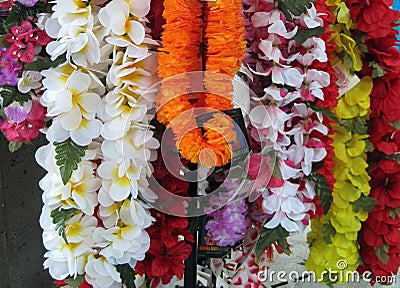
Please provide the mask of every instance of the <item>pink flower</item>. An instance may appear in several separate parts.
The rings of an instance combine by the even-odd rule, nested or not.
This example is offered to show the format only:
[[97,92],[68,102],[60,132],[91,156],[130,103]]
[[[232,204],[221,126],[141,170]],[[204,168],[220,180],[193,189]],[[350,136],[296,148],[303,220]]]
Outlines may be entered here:
[[32,108],[25,120],[19,123],[12,123],[8,121],[4,121],[0,126],[0,130],[4,133],[6,137],[9,141],[18,142],[29,142],[38,136],[40,132],[39,130],[44,127],[45,123],[46,111],[44,107],[37,102],[35,100],[32,104]]

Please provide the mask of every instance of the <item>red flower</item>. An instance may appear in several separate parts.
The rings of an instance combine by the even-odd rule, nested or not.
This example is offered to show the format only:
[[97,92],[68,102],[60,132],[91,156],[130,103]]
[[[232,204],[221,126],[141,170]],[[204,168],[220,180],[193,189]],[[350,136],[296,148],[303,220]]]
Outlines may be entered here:
[[371,106],[372,112],[371,117],[374,118],[378,117],[382,117],[381,121],[390,122],[394,122],[400,119],[400,101],[398,101],[400,94],[400,82],[399,73],[389,72],[381,78],[375,78],[373,82],[373,89],[371,95]]
[[398,73],[398,68],[400,64],[400,51],[394,46],[397,40],[395,35],[391,35],[386,37],[369,39],[366,42],[369,52],[373,54],[377,63],[386,71],[391,72]]
[[374,118],[371,122],[370,140],[377,149],[382,152],[388,155],[394,154],[400,151],[400,131],[392,126],[387,124],[379,118]]
[[377,38],[386,37],[395,34],[394,28],[394,24],[400,17],[400,13],[388,7],[393,4],[393,0],[372,0],[368,1],[362,0],[348,0],[347,5],[351,11],[351,15],[352,19],[356,19],[357,25],[357,29],[366,33],[367,33],[367,38]]
[[10,9],[14,4],[14,0],[7,0],[3,2],[0,2],[0,7],[4,10],[8,10],[6,11],[10,10]]
[[11,28],[7,36],[7,41],[12,44],[7,54],[12,58],[19,58],[23,62],[29,63],[33,61],[34,53],[34,47],[41,45],[46,45],[52,40],[45,31],[43,31],[38,28],[33,28],[32,23],[26,20],[20,26],[16,25]]
[[172,247],[168,248],[159,240],[152,239],[149,251],[147,252],[150,256],[146,255],[146,260],[137,263],[135,270],[138,274],[145,274],[152,280],[151,284],[151,288],[157,287],[159,283],[168,284],[175,275],[178,279],[182,279],[184,272],[184,262],[189,256],[191,252],[191,246],[183,241],[179,241]]

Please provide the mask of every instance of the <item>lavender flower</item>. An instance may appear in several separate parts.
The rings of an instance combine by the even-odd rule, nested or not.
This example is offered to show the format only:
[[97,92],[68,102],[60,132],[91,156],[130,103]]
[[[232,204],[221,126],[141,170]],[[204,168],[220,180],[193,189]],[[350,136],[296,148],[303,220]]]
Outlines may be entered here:
[[22,4],[27,7],[32,7],[39,1],[37,0],[15,0],[18,2]]
[[26,102],[26,105],[22,106],[20,106],[18,102],[15,102],[10,105],[4,108],[5,115],[6,115],[8,119],[12,122],[18,123],[22,122],[26,119],[31,107],[31,102]]
[[22,70],[23,66],[18,62],[18,59],[14,59],[10,58],[7,54],[7,52],[4,52],[0,63],[1,70],[0,73],[0,85],[3,85],[16,86],[18,82],[18,74],[20,70]]
[[247,205],[245,199],[241,199],[229,204],[228,204],[222,208],[210,214],[213,218],[207,223],[206,228],[213,241],[215,241],[217,246],[233,246],[237,242],[243,239],[248,228],[250,221],[246,218],[247,210]]

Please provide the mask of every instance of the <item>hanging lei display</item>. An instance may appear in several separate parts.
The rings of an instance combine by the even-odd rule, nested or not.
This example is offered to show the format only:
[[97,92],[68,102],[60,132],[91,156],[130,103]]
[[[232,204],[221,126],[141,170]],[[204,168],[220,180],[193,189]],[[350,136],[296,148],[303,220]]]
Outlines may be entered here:
[[[150,1],[134,1],[130,3],[114,0],[104,6],[97,6],[95,2],[57,1],[53,7],[53,13],[47,23],[49,35],[56,40],[48,44],[47,51],[54,60],[65,53],[67,62],[55,68],[43,71],[45,92],[39,101],[47,108],[47,116],[52,118],[52,124],[45,135],[51,143],[39,149],[36,155],[38,163],[49,172],[41,181],[40,186],[44,190],[43,199],[45,204],[41,217],[44,244],[47,249],[45,266],[60,287],[72,282],[95,287],[121,287],[122,283],[131,283],[134,279],[127,271],[132,271],[138,261],[143,260],[150,245],[150,238],[145,229],[150,226],[153,220],[146,206],[139,198],[148,199],[154,196],[147,189],[148,184],[146,179],[153,172],[149,161],[154,158],[151,151],[158,147],[158,142],[152,137],[146,116],[147,110],[153,106],[146,96],[157,91],[148,90],[158,79],[156,75],[157,64],[155,54],[148,49],[158,44],[146,34],[145,17],[150,7]],[[120,21],[117,23],[113,21],[115,14]],[[102,85],[105,78],[106,86]]]
[[372,278],[371,283],[378,282],[382,284],[392,283],[400,265],[399,256],[399,223],[400,192],[398,187],[400,171],[399,159],[397,155],[400,151],[399,123],[400,117],[399,96],[400,75],[398,69],[400,62],[400,52],[395,48],[396,38],[395,22],[400,18],[400,13],[391,9],[388,5],[393,5],[393,1],[373,1],[365,2],[361,1],[347,1],[352,18],[356,20],[357,29],[365,38],[365,55],[362,76],[373,78],[373,88],[371,94],[371,119],[369,131],[372,148],[368,156],[368,163],[370,167],[371,184],[371,195],[377,203],[362,226],[359,239],[360,245],[360,254],[363,264],[359,268],[359,272],[370,271]]
[[[174,125],[173,121],[178,116],[197,107],[205,107],[216,110],[228,110],[233,108],[232,99],[233,87],[231,81],[227,81],[226,75],[232,77],[239,70],[245,49],[245,43],[243,39],[244,30],[241,13],[241,1],[226,2],[219,0],[202,4],[198,0],[188,1],[168,1],[164,2],[164,17],[166,21],[162,38],[162,46],[159,58],[159,74],[167,85],[162,85],[157,98],[158,109],[157,114],[158,120],[174,131],[177,142],[176,146],[180,151],[182,156],[194,163],[202,162],[205,166],[223,166],[233,157],[228,143],[235,139],[234,135],[229,139],[223,139],[221,131],[232,130],[232,124],[217,113],[201,127],[192,129],[195,115],[189,116],[189,118]],[[205,64],[205,71],[214,73],[205,73],[203,81],[206,90],[214,93],[191,93],[190,91],[195,84],[191,82],[190,78],[179,74],[203,70]],[[210,148],[217,156],[211,163],[208,155],[200,152]],[[174,92],[172,95],[165,86],[174,87]],[[172,83],[175,79],[179,80],[179,85]],[[178,74],[179,78],[171,77]]]
[[[366,138],[368,138],[366,125],[369,115],[370,100],[369,95],[372,89],[372,82],[370,77],[364,77],[353,84],[350,80],[350,73],[362,70],[361,52],[352,36],[354,27],[346,3],[341,1],[327,1],[329,7],[335,17],[336,21],[331,24],[332,40],[336,47],[336,53],[346,64],[347,69],[337,68],[339,90],[343,91],[336,108],[331,110],[340,122],[333,126],[335,133],[332,137],[334,150],[334,161],[333,170],[336,181],[332,191],[333,200],[328,213],[321,218],[317,218],[311,222],[312,232],[307,236],[310,244],[310,255],[306,263],[306,268],[316,273],[317,279],[323,279],[323,283],[345,283],[351,280],[346,275],[356,270],[359,264],[359,260],[357,236],[361,228],[361,222],[366,220],[373,201],[368,196],[370,192],[370,187],[368,183],[370,179],[366,170],[368,166],[366,159],[367,145]],[[327,271],[340,271],[340,275],[334,278],[328,276]]]
[[[44,264],[57,287],[100,288],[162,287],[180,284],[185,272],[185,264],[197,240],[190,230],[199,224],[150,208],[159,200],[177,210],[190,210],[182,203],[170,203],[175,195],[188,199],[194,190],[180,167],[198,167],[197,176],[214,166],[219,168],[197,183],[197,193],[209,196],[216,186],[231,196],[240,186],[240,194],[225,205],[224,194],[211,196],[204,228],[206,242],[232,252],[208,262],[218,279],[231,287],[267,287],[257,272],[266,270],[273,260],[273,252],[290,254],[287,237],[302,232],[312,222],[308,239],[310,254],[304,265],[326,284],[346,283],[355,272],[372,272],[372,282],[391,283],[400,266],[399,232],[400,224],[400,106],[399,102],[400,80],[400,55],[396,47],[396,23],[400,14],[390,8],[393,0],[300,0],[292,1],[270,0],[65,0],[45,1],[10,0],[0,2],[0,32],[4,48],[0,48],[0,129],[7,139],[12,153],[44,133],[49,143],[36,151],[36,161],[47,173],[39,182],[44,204],[40,218],[46,252]],[[245,129],[236,129],[237,120],[232,115],[240,97],[247,98],[235,85],[234,78],[247,83],[251,91],[249,109],[242,109]],[[233,147],[239,132],[248,129],[249,161],[237,164]],[[180,155],[177,170],[162,153]],[[166,196],[152,187],[153,180],[173,194]],[[226,167],[241,168],[229,176]],[[340,270],[333,280],[327,272]]]

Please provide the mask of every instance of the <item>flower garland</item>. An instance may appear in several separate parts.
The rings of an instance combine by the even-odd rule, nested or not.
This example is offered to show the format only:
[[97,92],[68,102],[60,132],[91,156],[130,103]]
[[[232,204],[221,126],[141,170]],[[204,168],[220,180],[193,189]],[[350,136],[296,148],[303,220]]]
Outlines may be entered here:
[[[192,85],[187,77],[180,75],[178,80],[169,77],[192,71],[203,71],[203,61],[199,56],[200,44],[203,40],[202,30],[203,22],[202,18],[203,12],[203,5],[197,2],[190,5],[190,13],[187,12],[189,3],[175,3],[175,1],[164,1],[164,16],[166,22],[162,39],[163,47],[162,52],[168,52],[159,56],[160,68],[159,75],[165,79],[167,85],[162,85],[158,98],[158,108],[157,117],[160,122],[172,128],[177,140],[177,147],[180,151],[182,156],[194,163],[202,162],[206,167],[226,165],[232,156],[228,143],[230,139],[224,139],[221,134],[221,129],[212,129],[225,124],[223,120],[218,123],[212,123],[208,122],[203,126],[204,136],[201,128],[192,129],[196,126],[193,115],[176,125],[171,122],[184,112],[196,107],[206,107],[219,110],[233,109],[232,99],[233,85],[224,74],[232,77],[240,68],[241,59],[244,55],[245,45],[243,38],[244,30],[241,21],[241,1],[227,2],[218,0],[206,4],[204,31],[205,46],[207,50],[204,63],[206,71],[215,73],[204,75],[204,84],[206,89],[214,94],[189,93]],[[180,37],[182,43],[176,42],[176,37],[171,37],[179,33],[176,29],[186,24],[190,25],[191,29],[184,29],[188,36]],[[207,153],[200,153],[206,149],[210,149],[215,152],[216,159],[211,159]],[[175,87],[172,96],[169,91],[164,91],[166,86]],[[179,86],[176,91],[176,85],[172,81],[179,81]],[[193,97],[198,98],[195,104],[191,103]],[[232,48],[226,49],[226,45]],[[179,61],[174,60],[176,57]]]
[[250,111],[251,129],[251,135],[263,145],[271,143],[277,154],[282,181],[275,182],[276,186],[267,187],[268,182],[257,188],[262,192],[264,200],[263,205],[265,213],[269,215],[270,220],[265,224],[265,228],[272,229],[281,226],[290,233],[302,231],[310,218],[314,215],[316,207],[313,201],[315,197],[314,184],[307,178],[313,174],[313,163],[320,162],[326,157],[327,153],[325,146],[321,139],[328,133],[328,129],[322,122],[322,115],[314,111],[311,107],[315,101],[324,101],[323,87],[327,87],[330,83],[330,77],[328,73],[321,70],[308,68],[312,62],[326,62],[327,58],[323,40],[315,36],[302,41],[294,36],[299,32],[314,27],[321,27],[324,23],[315,12],[315,7],[311,6],[299,16],[293,17],[293,21],[287,20],[284,13],[275,7],[274,1],[269,1],[263,4],[247,7],[248,11],[256,11],[248,14],[247,30],[248,48],[248,55],[245,61],[252,71],[254,79],[250,87],[266,105],[258,105]]
[[[311,224],[312,232],[307,236],[310,244],[310,255],[306,263],[306,268],[315,272],[318,279],[323,279],[323,283],[344,283],[350,280],[342,275],[356,270],[359,262],[357,234],[361,227],[361,222],[366,220],[370,202],[368,197],[370,190],[368,182],[370,178],[366,170],[368,166],[366,159],[366,120],[368,120],[370,103],[369,96],[372,89],[372,82],[370,77],[364,77],[355,87],[340,97],[336,108],[332,110],[342,123],[333,125],[335,133],[332,137],[334,150],[334,162],[333,169],[336,182],[333,187],[332,193],[333,201],[327,214],[321,218],[314,219]],[[360,52],[351,36],[350,30],[352,23],[348,9],[343,1],[327,2],[333,6],[332,10],[337,22],[330,27],[333,32],[333,40],[336,45],[336,52],[348,62],[351,70],[362,70]],[[326,271],[335,271],[339,269],[342,274],[334,279],[328,279]],[[320,251],[327,251],[321,255]],[[321,278],[325,273],[326,277]]]
[[[171,216],[152,209],[151,211],[152,215],[156,220],[154,224],[145,230],[149,233],[151,241],[150,247],[144,260],[137,263],[135,270],[135,274],[140,275],[144,275],[146,279],[149,283],[151,288],[156,287],[161,283],[165,285],[171,282],[172,278],[182,279],[184,272],[184,265],[183,261],[187,260],[192,250],[192,246],[186,242],[194,242],[194,239],[188,228],[189,222],[187,218],[183,218]],[[154,169],[153,175],[157,181],[171,193],[187,196],[187,191],[189,187],[189,183],[175,177],[169,172],[165,165],[161,156],[153,163]]]
[[[58,67],[43,71],[43,85],[46,89],[40,100],[47,109],[47,115],[52,118],[52,123],[46,134],[48,140],[53,143],[39,149],[36,156],[37,160],[49,172],[41,181],[41,187],[44,191],[43,198],[45,204],[41,217],[44,244],[47,249],[45,265],[53,278],[59,280],[58,285],[68,284],[71,277],[80,279],[81,283],[90,287],[121,287],[121,282],[134,281],[125,272],[134,268],[137,261],[143,260],[150,245],[150,238],[145,229],[149,227],[153,220],[147,207],[137,197],[148,199],[155,196],[148,188],[147,178],[153,172],[149,160],[154,159],[152,151],[158,147],[158,141],[153,138],[146,115],[152,103],[143,96],[157,93],[148,89],[157,82],[155,53],[149,52],[149,48],[156,44],[146,33],[145,18],[150,8],[150,2],[134,1],[129,4],[124,1],[113,0],[103,7],[101,0],[96,6],[96,1],[79,3],[72,1],[57,1],[53,7],[54,12],[46,24],[55,40],[46,47],[48,52],[54,59],[65,53],[68,61]],[[123,21],[114,24],[110,15],[119,15]],[[77,167],[70,167],[69,158],[73,158]],[[100,81],[106,76],[106,88]]]
[[398,87],[400,76],[397,68],[400,63],[400,52],[395,48],[396,38],[395,22],[400,18],[400,13],[391,9],[389,5],[393,5],[393,1],[378,1],[374,0],[367,3],[359,1],[348,1],[351,15],[356,19],[357,29],[365,33],[366,39],[365,43],[367,49],[364,64],[363,75],[373,77],[373,89],[371,95],[371,109],[370,138],[374,150],[369,155],[369,163],[371,167],[371,196],[378,201],[373,211],[369,213],[367,221],[363,224],[360,241],[360,255],[363,262],[359,270],[373,272],[372,283],[378,280],[383,284],[390,283],[390,276],[396,275],[400,266],[398,237],[399,221],[398,207],[400,207],[398,186],[400,167],[395,155],[400,152],[400,145],[399,128],[396,124],[400,119],[400,106],[398,105],[399,91]]

